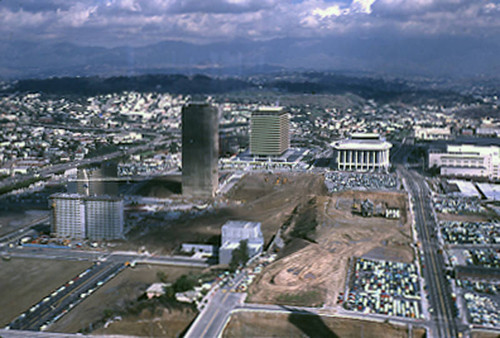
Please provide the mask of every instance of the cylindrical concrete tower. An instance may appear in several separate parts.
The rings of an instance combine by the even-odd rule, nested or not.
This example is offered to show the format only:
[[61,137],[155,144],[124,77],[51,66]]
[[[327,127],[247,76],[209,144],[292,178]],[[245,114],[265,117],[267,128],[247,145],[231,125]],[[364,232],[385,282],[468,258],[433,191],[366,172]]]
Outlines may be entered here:
[[218,186],[218,109],[214,106],[206,102],[198,102],[194,103],[190,103],[183,107],[182,114],[182,190],[184,195],[203,197],[213,197]]

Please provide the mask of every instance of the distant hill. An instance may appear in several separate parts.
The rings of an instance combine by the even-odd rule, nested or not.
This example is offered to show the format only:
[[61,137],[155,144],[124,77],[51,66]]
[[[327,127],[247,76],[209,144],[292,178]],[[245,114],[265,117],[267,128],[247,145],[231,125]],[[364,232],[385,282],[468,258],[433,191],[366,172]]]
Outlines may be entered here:
[[122,76],[105,78],[97,77],[70,77],[43,79],[29,79],[17,81],[9,90],[11,92],[39,92],[47,94],[60,94],[91,95],[112,93],[126,91],[157,92],[179,93],[186,94],[221,93],[237,90],[242,90],[251,87],[249,83],[241,80],[229,78],[225,79],[217,79],[202,75],[189,76],[176,74],[177,75],[152,75],[130,76]]
[[467,98],[453,91],[431,89],[424,87],[418,87],[413,83],[396,79],[385,79],[367,76],[349,76],[341,74],[317,72],[290,72],[264,75],[259,77],[238,78],[230,77],[212,77],[204,75],[156,74],[134,76],[98,77],[69,77],[42,79],[28,79],[16,81],[3,93],[26,92],[38,92],[51,95],[79,95],[84,96],[113,93],[125,91],[156,92],[165,92],[175,94],[221,94],[239,92],[244,92],[251,96],[253,92],[266,91],[274,95],[293,94],[306,94],[310,96],[326,94],[342,95],[350,93],[365,99],[375,99],[380,101],[398,99],[408,102],[418,100],[435,99],[440,105]]

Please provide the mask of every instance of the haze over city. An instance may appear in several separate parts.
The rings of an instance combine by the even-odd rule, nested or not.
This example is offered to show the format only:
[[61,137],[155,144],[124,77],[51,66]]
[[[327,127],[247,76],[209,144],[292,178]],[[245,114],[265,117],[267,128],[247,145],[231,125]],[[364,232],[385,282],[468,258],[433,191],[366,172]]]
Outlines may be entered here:
[[0,0],[0,337],[397,337],[495,338],[500,333],[500,0],[102,0]]

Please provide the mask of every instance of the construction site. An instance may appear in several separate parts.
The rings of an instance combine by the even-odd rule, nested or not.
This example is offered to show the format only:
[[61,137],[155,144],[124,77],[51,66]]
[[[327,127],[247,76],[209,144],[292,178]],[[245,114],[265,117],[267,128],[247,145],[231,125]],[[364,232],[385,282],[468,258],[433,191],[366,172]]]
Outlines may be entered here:
[[[285,246],[278,252],[281,258],[266,268],[249,289],[249,302],[309,306],[334,306],[340,292],[344,292],[346,276],[350,259],[354,257],[362,257],[411,263],[414,259],[414,251],[412,245],[411,226],[408,216],[408,198],[405,192],[372,192],[348,191],[330,195],[310,196],[306,203],[299,204],[289,216],[280,230]],[[360,213],[359,201],[368,201],[377,206],[391,206],[385,210],[399,210],[399,218],[385,212],[366,214]]]
[[[168,254],[179,248],[182,243],[200,243],[218,245],[220,240],[221,227],[227,220],[241,220],[261,222],[265,243],[268,244],[295,207],[312,196],[326,194],[322,176],[311,174],[281,174],[259,173],[244,175],[226,195],[217,197],[210,207],[202,209],[197,207],[184,211],[171,211],[166,208],[153,214],[138,214],[139,218],[135,226],[127,235],[127,241],[117,243],[117,248],[131,250],[137,250],[141,247],[145,247],[151,252]],[[181,195],[174,196],[170,195],[171,198],[184,199]],[[165,184],[162,189],[168,189]],[[152,187],[157,192],[158,188]]]
[[169,254],[176,251],[183,242],[220,245],[221,226],[228,220],[240,220],[261,222],[266,248],[278,252],[280,259],[266,268],[249,289],[248,302],[316,306],[323,305],[334,306],[339,293],[344,291],[349,260],[353,257],[362,257],[411,263],[414,259],[413,241],[408,214],[408,195],[404,192],[348,191],[329,193],[326,188],[323,175],[299,173],[254,173],[245,175],[225,195],[217,197],[212,207],[203,210],[177,213],[175,218],[169,219],[167,212],[144,217],[128,235],[128,241],[119,245],[125,249],[137,249],[144,247],[150,252]]

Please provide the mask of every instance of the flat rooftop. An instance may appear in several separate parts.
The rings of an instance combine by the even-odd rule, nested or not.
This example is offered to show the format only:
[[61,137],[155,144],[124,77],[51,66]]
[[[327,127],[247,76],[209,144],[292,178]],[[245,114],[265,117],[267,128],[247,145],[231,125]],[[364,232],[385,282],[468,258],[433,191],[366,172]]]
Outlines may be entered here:
[[304,148],[290,148],[279,156],[266,156],[252,155],[249,150],[247,150],[237,155],[234,160],[236,161],[255,162],[253,161],[260,162],[273,162],[277,163],[281,162],[292,163],[299,162],[302,157],[309,151]]
[[271,106],[269,107],[260,107],[256,110],[252,111],[252,116],[265,115],[274,115],[278,116],[280,115],[287,114],[287,111],[282,107]]
[[387,150],[391,148],[392,144],[384,140],[378,139],[343,139],[345,140],[336,141],[331,144],[332,147],[338,150]]
[[252,229],[261,225],[262,224],[258,222],[244,221],[239,221],[229,220],[231,221],[227,221],[223,226],[226,227],[244,229]]
[[49,196],[49,198],[54,199],[80,200],[95,201],[119,201],[123,200],[122,198],[115,196],[104,195],[94,196],[89,196],[81,194],[71,193],[57,193]]

